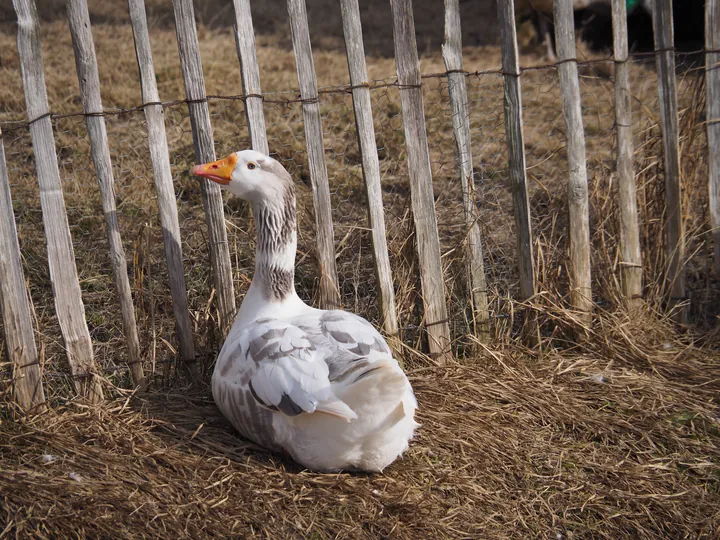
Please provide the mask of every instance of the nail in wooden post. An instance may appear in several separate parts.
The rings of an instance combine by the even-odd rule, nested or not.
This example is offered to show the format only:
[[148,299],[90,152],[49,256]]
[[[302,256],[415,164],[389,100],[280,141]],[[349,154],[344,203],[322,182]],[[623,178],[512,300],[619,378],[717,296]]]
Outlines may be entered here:
[[570,303],[579,313],[579,318],[588,325],[592,317],[591,273],[588,188],[585,145],[577,65],[573,7],[572,0],[554,0],[555,33],[557,46],[559,79],[566,132],[569,169],[568,196],[570,255]]
[[684,303],[686,295],[684,270],[685,258],[685,250],[682,220],[678,114],[675,66],[672,0],[652,0],[653,24],[659,96],[664,149],[664,166],[666,205],[667,209],[665,228],[666,235],[667,291],[669,298],[669,309],[673,311],[677,322],[684,323],[687,315]]
[[[505,129],[517,240],[517,247],[520,293],[520,301],[527,301],[536,294],[536,280],[532,239],[532,229],[527,182],[522,111],[521,80],[513,0],[498,3],[498,19],[500,24],[503,79],[504,83],[504,115]],[[524,333],[528,342],[533,345],[539,342],[537,318],[536,313],[530,313],[524,327]]]
[[13,209],[2,135],[0,130],[0,305],[8,357],[12,364],[13,398],[22,410],[37,412],[45,400],[42,384],[42,377],[34,335],[28,294],[21,262],[21,257]]
[[305,0],[288,0],[287,4],[291,27],[292,38],[303,110],[304,126],[316,222],[318,258],[320,269],[320,306],[327,309],[340,307],[340,299],[335,257],[334,238],[330,195],[327,170],[324,153],[324,146],[316,77],[311,47],[306,9]]
[[64,340],[69,364],[77,392],[92,402],[100,402],[103,398],[101,380],[98,376],[79,283],[59,172],[42,63],[38,13],[33,0],[12,0],[18,17],[18,28],[17,43],[27,111],[36,164],[44,226],[48,249],[48,260],[57,317]]
[[450,336],[438,232],[433,193],[432,176],[422,96],[420,72],[411,0],[391,0],[395,54],[402,109],[411,193],[411,198],[416,234],[426,324],[430,353],[443,363],[451,359]]
[[106,225],[113,278],[120,305],[123,326],[128,354],[128,362],[133,382],[137,386],[144,386],[144,376],[136,321],[127,269],[127,263],[121,237],[115,198],[113,172],[104,117],[96,114],[103,111],[98,69],[87,4],[86,0],[68,0],[67,9],[83,108],[91,146],[91,154],[100,187],[102,204]]
[[635,177],[634,172],[634,148],[633,144],[631,96],[629,82],[627,17],[625,0],[612,0],[615,71],[615,108],[617,136],[617,165],[619,188],[621,267],[621,283],[628,307],[632,309],[638,307],[642,302],[642,267]]
[[192,330],[188,305],[186,284],[184,275],[182,247],[177,206],[170,163],[163,111],[157,87],[146,16],[144,0],[128,0],[129,10],[140,77],[145,116],[147,123],[149,148],[163,237],[170,290],[181,359],[185,362],[195,362],[195,354]]
[[709,201],[714,248],[714,266],[716,276],[720,278],[720,150],[720,97],[720,7],[717,0],[706,0],[705,9],[705,45],[707,52],[705,57],[706,75],[707,107],[706,116],[708,147],[709,190]]
[[465,224],[467,231],[466,242],[466,261],[468,281],[471,291],[473,313],[478,339],[486,343],[490,341],[490,322],[488,306],[486,278],[483,257],[482,237],[477,214],[474,192],[473,165],[470,132],[470,118],[465,75],[463,71],[459,0],[445,0],[445,39],[442,49],[443,56],[448,75],[449,94],[452,110],[452,121],[458,155],[461,186],[462,190]]
[[[212,131],[200,56],[192,0],[173,0],[177,39],[184,82],[190,115],[196,159],[200,164],[216,160]],[[234,318],[235,310],[234,288],[221,189],[216,183],[203,179],[199,179],[207,223],[211,262],[214,275],[214,283],[220,320],[220,327],[224,333]]]
[[240,62],[242,87],[245,97],[245,110],[252,148],[265,154],[269,154],[264,115],[259,70],[256,55],[256,51],[252,18],[249,0],[233,0],[235,16],[234,30],[236,41],[237,54]]
[[372,113],[371,99],[366,65],[358,0],[341,0],[341,6],[345,43],[352,90],[354,112],[362,163],[363,176],[366,189],[368,209],[368,217],[372,233],[373,252],[377,279],[380,292],[380,310],[385,332],[390,335],[397,335],[398,329],[394,290],[387,245],[379,163]]

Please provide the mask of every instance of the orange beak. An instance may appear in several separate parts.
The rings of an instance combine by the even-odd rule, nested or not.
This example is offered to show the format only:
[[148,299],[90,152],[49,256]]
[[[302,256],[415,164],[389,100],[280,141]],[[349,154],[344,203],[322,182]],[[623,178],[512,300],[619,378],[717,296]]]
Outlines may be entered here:
[[229,185],[232,175],[238,160],[236,154],[232,154],[223,159],[209,163],[195,166],[191,169],[191,174],[203,177],[223,185]]

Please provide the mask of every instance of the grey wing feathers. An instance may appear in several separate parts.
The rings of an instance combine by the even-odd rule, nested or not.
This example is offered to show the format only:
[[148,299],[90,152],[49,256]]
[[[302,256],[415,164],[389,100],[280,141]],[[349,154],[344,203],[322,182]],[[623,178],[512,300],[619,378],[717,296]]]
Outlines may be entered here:
[[356,417],[355,413],[334,395],[331,385],[351,385],[369,375],[378,367],[379,363],[394,362],[387,343],[372,325],[358,316],[342,311],[315,311],[289,321],[268,318],[259,320],[245,328],[225,344],[218,359],[217,373],[224,379],[247,389],[247,400],[255,402],[266,410],[279,411],[289,416],[322,411],[348,419]]
[[328,364],[330,382],[341,384],[351,384],[361,379],[374,370],[378,361],[393,361],[392,354],[386,342],[375,328],[367,321],[351,313],[337,310],[323,312],[309,325],[302,327],[307,331],[310,340],[316,343],[317,348],[329,351],[324,361]]
[[295,416],[304,412],[313,413],[324,396],[323,389],[330,385],[327,381],[327,367],[315,358],[315,346],[301,329],[294,325],[277,320],[271,320],[258,325],[253,325],[248,329],[246,359],[247,368],[252,372],[248,384],[254,399],[264,406],[273,410],[278,410],[289,416]]
[[290,398],[289,394],[283,393],[279,403],[276,405],[266,403],[259,397],[252,384],[252,380],[250,380],[248,384],[252,397],[260,404],[273,411],[280,411],[289,416],[296,416],[304,412],[302,408]]

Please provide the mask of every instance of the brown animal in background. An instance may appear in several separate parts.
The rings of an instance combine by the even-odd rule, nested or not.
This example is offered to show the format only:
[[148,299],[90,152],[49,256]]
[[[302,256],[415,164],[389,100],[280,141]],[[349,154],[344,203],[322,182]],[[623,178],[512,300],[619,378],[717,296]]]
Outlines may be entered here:
[[[546,58],[553,62],[557,61],[557,57],[555,53],[553,35],[553,0],[515,0],[515,14],[517,19],[523,19],[530,18],[536,31],[538,42],[543,43],[546,48]],[[573,10],[578,11],[588,8],[591,4],[598,3],[605,3],[609,4],[611,0],[573,0]]]

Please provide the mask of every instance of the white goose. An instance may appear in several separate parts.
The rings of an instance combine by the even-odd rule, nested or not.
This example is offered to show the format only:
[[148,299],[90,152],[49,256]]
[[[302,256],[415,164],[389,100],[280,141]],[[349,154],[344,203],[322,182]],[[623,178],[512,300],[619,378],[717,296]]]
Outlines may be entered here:
[[414,419],[417,403],[411,386],[383,338],[371,324],[359,316],[340,310],[318,310],[307,305],[297,296],[294,285],[294,269],[297,239],[294,185],[290,175],[278,161],[259,152],[245,149],[218,161],[194,167],[192,173],[212,180],[251,204],[257,231],[255,275],[217,360],[212,379],[212,392],[219,409],[241,434],[267,448],[286,451],[303,466],[318,471],[358,470],[381,471],[405,451],[418,425]]

